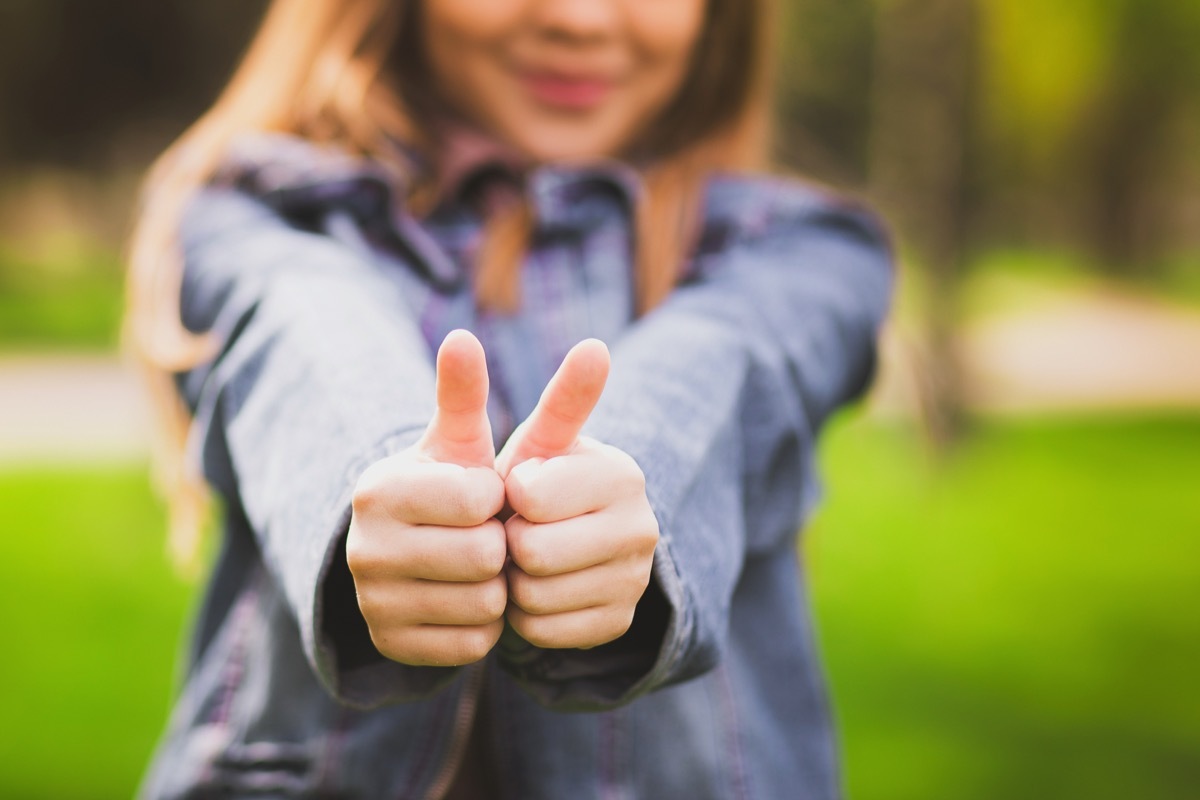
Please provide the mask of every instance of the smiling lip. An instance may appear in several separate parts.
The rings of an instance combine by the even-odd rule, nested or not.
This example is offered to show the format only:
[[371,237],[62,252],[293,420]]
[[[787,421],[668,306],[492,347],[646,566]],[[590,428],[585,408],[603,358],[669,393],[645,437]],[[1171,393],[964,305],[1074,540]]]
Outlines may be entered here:
[[613,82],[602,78],[579,76],[568,76],[556,73],[527,71],[520,74],[521,81],[533,98],[544,104],[562,109],[583,110],[591,108],[601,103],[613,87]]

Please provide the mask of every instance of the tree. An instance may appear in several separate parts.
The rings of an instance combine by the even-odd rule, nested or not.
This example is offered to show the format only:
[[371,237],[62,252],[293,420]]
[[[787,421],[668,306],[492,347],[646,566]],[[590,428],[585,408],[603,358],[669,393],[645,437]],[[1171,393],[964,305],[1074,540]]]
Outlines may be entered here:
[[945,445],[958,435],[963,425],[961,380],[953,345],[960,286],[970,251],[970,229],[973,207],[970,189],[975,76],[977,16],[972,0],[878,0],[876,7],[876,40],[870,170],[872,191],[903,229],[906,248],[925,267],[928,335],[929,420],[934,441]]

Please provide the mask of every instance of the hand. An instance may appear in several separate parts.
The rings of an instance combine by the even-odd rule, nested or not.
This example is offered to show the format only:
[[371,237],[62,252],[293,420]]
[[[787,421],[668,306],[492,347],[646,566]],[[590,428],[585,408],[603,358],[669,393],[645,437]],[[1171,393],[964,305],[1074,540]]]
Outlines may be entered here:
[[609,369],[609,354],[602,342],[588,339],[573,348],[547,387],[532,415],[516,430],[496,460],[497,471],[505,480],[506,500],[514,513],[505,524],[510,562],[507,569],[509,601],[507,619],[515,631],[529,643],[546,648],[588,648],[616,640],[630,628],[637,604],[648,585],[660,530],[646,495],[644,475],[632,457],[619,449],[578,434],[602,393]]
[[472,334],[460,330],[448,334],[437,355],[437,410],[421,440],[406,451],[371,465],[358,480],[353,499],[353,512],[346,545],[347,561],[357,589],[359,606],[376,648],[386,657],[406,664],[448,666],[479,661],[493,648],[503,630],[507,593],[503,568],[507,556],[504,525],[494,517],[504,505],[504,485],[494,468],[494,448],[487,414],[488,376],[482,347]]

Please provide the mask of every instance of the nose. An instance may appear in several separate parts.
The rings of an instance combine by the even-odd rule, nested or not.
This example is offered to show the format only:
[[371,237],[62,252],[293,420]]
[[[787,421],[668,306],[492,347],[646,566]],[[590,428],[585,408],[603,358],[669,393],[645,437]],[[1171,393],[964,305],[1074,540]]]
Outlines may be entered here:
[[610,35],[619,27],[621,16],[620,5],[625,0],[539,0],[535,12],[535,18],[543,33],[558,38],[576,40],[588,40],[601,39]]

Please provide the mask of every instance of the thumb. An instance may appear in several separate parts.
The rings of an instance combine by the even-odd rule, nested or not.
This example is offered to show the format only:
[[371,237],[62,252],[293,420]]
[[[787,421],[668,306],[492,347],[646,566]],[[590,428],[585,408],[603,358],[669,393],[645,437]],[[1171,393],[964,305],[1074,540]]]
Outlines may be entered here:
[[610,357],[606,344],[596,339],[586,339],[572,348],[550,381],[531,415],[520,425],[506,444],[497,460],[497,470],[504,479],[513,467],[531,458],[549,458],[569,452],[600,397],[608,376]]
[[448,334],[439,349],[436,364],[436,410],[419,446],[436,461],[454,463],[466,467],[482,466],[491,467],[494,461],[494,448],[487,411],[489,384],[485,353],[481,344],[469,331],[458,329]]

